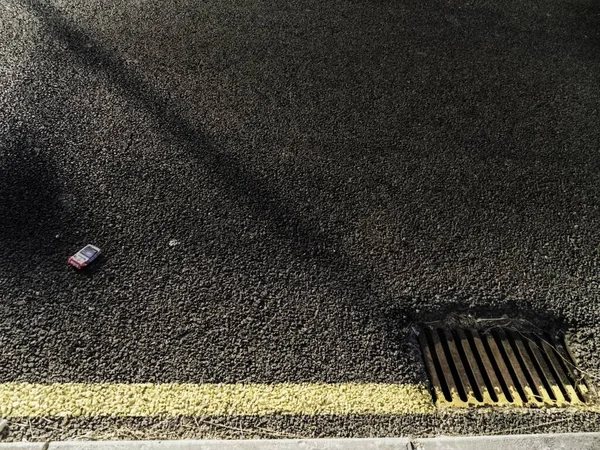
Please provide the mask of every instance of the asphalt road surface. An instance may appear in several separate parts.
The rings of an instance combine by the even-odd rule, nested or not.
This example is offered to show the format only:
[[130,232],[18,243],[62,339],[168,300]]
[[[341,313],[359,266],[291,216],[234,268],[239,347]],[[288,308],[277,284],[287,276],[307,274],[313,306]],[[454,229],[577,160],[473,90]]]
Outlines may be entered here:
[[[600,3],[594,0],[505,1],[497,0],[330,0],[84,1],[0,0],[0,382],[61,383],[424,383],[425,377],[412,326],[455,313],[484,317],[524,318],[537,325],[571,330],[573,351],[593,379],[600,368]],[[502,431],[508,427],[537,427],[546,430],[600,430],[599,414],[533,411],[525,414],[491,413],[482,418],[449,415],[388,417],[236,418],[303,435],[389,435]],[[89,242],[102,248],[103,258],[81,274],[65,264],[68,257]],[[59,422],[61,430],[120,426],[120,419],[93,418]],[[190,422],[190,436],[234,431]],[[130,419],[141,429],[150,429],[150,419]]]

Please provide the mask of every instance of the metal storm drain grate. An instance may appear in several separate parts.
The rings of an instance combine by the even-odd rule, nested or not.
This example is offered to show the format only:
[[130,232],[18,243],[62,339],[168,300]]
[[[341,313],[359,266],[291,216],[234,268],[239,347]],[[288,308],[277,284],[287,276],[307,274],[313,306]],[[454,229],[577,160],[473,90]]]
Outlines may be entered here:
[[508,405],[528,407],[581,405],[590,402],[590,387],[579,372],[562,339],[555,339],[548,334],[521,333],[510,329],[497,328],[484,333],[473,329],[449,329],[440,327],[426,326],[421,328],[419,336],[422,352],[437,406],[462,407],[494,405]]

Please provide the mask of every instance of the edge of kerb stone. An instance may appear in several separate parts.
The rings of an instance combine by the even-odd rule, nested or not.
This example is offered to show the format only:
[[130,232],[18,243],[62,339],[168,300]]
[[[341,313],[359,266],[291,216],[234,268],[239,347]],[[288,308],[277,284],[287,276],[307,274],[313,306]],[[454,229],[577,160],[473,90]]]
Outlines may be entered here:
[[600,431],[592,433],[570,433],[527,435],[513,435],[466,437],[442,437],[418,439],[398,438],[338,439],[298,439],[268,440],[264,439],[250,440],[175,440],[153,441],[61,441],[46,443],[0,443],[0,450],[173,450],[275,450],[389,450],[505,450],[509,448],[525,448],[529,450],[567,449],[590,450],[600,449]]
[[[406,438],[353,438],[341,439],[267,439],[245,440],[216,440],[138,441],[85,442],[79,441],[51,442],[47,450],[178,450],[295,450],[340,450],[344,449],[353,450],[409,450],[410,440]],[[4,449],[0,446],[0,450],[14,450],[12,449]]]
[[0,443],[0,450],[47,450],[48,443],[41,442],[37,443],[23,442],[16,442],[12,443]]
[[415,450],[500,450],[515,449],[538,450],[570,449],[585,450],[600,450],[600,432],[591,432],[589,433],[567,433],[545,434],[511,435],[467,437],[444,437],[413,439],[412,443]]

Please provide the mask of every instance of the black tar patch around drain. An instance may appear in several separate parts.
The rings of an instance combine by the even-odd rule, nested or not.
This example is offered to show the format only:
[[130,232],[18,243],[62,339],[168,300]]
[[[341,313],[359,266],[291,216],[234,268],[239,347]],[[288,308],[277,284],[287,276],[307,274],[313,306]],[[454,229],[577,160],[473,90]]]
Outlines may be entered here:
[[472,328],[450,328],[440,325],[422,326],[419,333],[420,346],[437,407],[501,406],[540,407],[555,406],[559,407],[574,406],[590,403],[595,396],[593,388],[584,378],[568,350],[563,337],[556,337],[546,333],[523,332],[510,327],[498,327],[485,331]]

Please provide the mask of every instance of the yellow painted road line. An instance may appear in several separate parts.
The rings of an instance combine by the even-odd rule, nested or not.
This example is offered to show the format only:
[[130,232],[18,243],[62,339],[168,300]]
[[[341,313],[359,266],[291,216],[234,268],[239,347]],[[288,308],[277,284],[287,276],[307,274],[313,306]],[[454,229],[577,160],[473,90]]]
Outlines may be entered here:
[[319,383],[277,384],[112,384],[63,383],[51,384],[5,383],[0,385],[0,417],[54,417],[59,416],[82,417],[105,416],[120,417],[143,416],[229,416],[283,414],[290,415],[323,415],[374,414],[385,415],[432,414],[435,410],[430,394],[424,385],[361,383],[329,384]]

